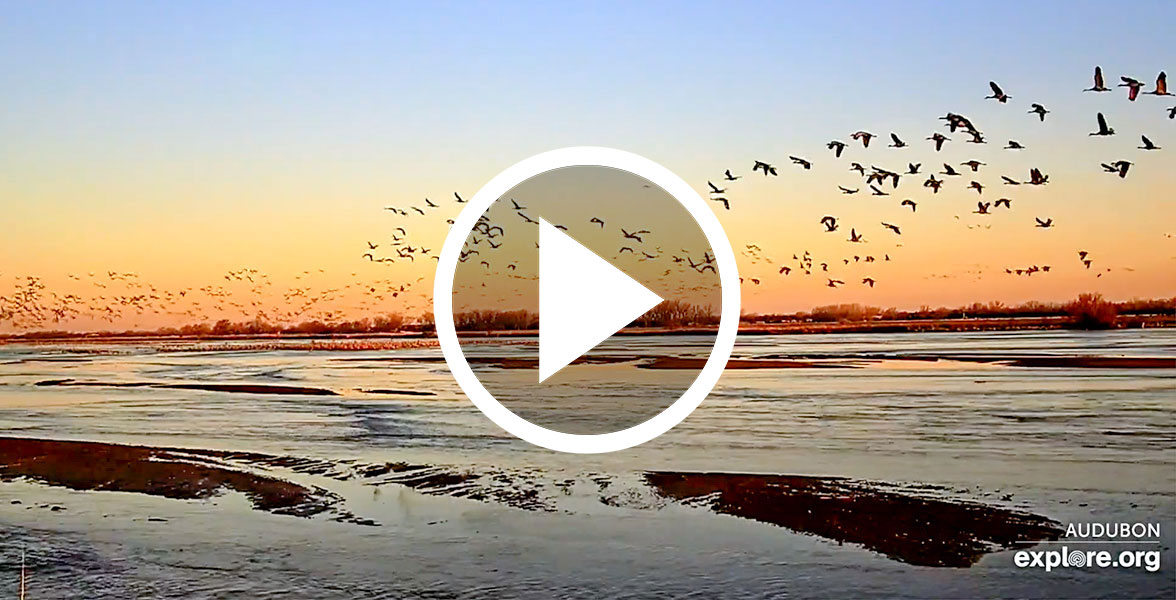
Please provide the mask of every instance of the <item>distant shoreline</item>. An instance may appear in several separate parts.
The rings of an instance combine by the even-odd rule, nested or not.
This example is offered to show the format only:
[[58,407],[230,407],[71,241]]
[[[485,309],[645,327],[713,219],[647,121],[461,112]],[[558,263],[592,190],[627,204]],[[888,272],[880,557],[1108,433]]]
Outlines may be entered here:
[[[1062,330],[1069,329],[1080,330],[1070,316],[1037,317],[885,320],[832,322],[797,321],[773,323],[740,323],[739,336],[845,333],[909,333]],[[414,339],[423,342],[436,339],[433,331],[407,331],[385,333],[369,333],[194,335],[143,333],[121,333],[55,332],[0,335],[0,345],[63,342],[135,343],[139,342],[204,341],[288,340],[292,341],[339,340],[396,340],[409,347]],[[1176,315],[1124,315],[1119,317],[1115,327],[1107,330],[1163,328],[1176,327]],[[703,335],[715,333],[716,326],[688,326],[684,327],[661,327],[627,328],[615,334],[621,336],[662,335]],[[537,329],[514,330],[458,331],[460,337],[509,338],[538,336]]]

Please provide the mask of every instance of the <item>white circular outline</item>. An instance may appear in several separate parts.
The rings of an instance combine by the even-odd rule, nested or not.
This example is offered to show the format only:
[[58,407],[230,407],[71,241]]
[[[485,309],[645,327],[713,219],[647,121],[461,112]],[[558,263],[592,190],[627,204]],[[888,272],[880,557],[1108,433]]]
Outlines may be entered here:
[[[532,444],[557,451],[582,454],[605,453],[626,449],[650,441],[683,421],[706,397],[720,378],[733,349],[739,323],[741,296],[735,257],[725,232],[705,201],[684,181],[665,167],[641,156],[612,148],[583,146],[557,149],[527,158],[501,172],[482,187],[459,214],[442,247],[434,282],[434,318],[437,337],[444,357],[456,381],[467,396],[490,420],[509,433]],[[714,252],[721,288],[720,324],[712,351],[698,377],[674,403],[650,419],[623,430],[601,434],[572,434],[551,430],[534,424],[516,415],[495,399],[480,382],[462,353],[452,314],[452,290],[461,249],[480,216],[499,198],[525,180],[556,169],[575,166],[595,166],[616,168],[644,178],[672,195],[694,218]]]

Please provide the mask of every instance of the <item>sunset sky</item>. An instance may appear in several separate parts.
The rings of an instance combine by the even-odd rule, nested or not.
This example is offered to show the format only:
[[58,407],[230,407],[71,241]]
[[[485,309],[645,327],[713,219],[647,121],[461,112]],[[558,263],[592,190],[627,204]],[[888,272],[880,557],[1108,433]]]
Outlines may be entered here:
[[[382,244],[401,225],[414,243],[439,250],[459,192],[467,199],[499,171],[535,153],[566,146],[601,145],[642,154],[677,173],[702,193],[729,168],[745,178],[730,185],[731,211],[716,208],[737,253],[756,243],[773,262],[741,260],[741,274],[764,282],[744,289],[745,312],[790,311],[845,301],[906,308],[985,301],[1063,300],[1091,290],[1116,298],[1176,296],[1175,122],[1166,116],[1176,97],[1127,100],[1125,90],[1084,94],[1097,63],[1113,87],[1125,73],[1153,86],[1159,70],[1176,75],[1171,31],[1176,4],[1142,1],[1120,4],[1103,2],[885,3],[446,3],[348,3],[344,6],[307,3],[6,3],[0,23],[0,296],[31,275],[57,293],[98,294],[87,273],[130,272],[162,291],[226,284],[225,273],[247,267],[266,274],[274,290],[337,290],[330,300],[341,313],[362,317],[368,310],[428,311],[427,294],[367,299],[370,282],[416,282],[425,293],[436,261],[377,264],[362,259],[368,240]],[[908,162],[922,162],[924,174],[908,177],[887,197],[870,197],[862,179],[848,168],[853,161],[904,172]],[[990,142],[976,147],[959,134],[937,155],[924,137],[946,129],[938,118],[949,111],[969,116]],[[779,276],[775,269],[806,249],[848,285],[826,288],[824,274]],[[987,164],[979,173],[951,179],[938,196],[920,186],[927,173],[974,158]],[[125,314],[115,325],[151,327],[193,321],[192,315],[147,314]],[[1030,166],[1050,174],[1049,186],[1000,186],[999,174],[1027,179]],[[422,206],[426,197],[443,206],[427,217],[392,215],[383,206]],[[1012,197],[1012,210],[975,215],[976,201]],[[844,268],[842,258],[887,253],[892,262]],[[1123,159],[1134,163],[1126,180],[1103,172],[1098,164]],[[751,176],[754,159],[777,164],[780,177]],[[1119,135],[1090,138],[1101,110]],[[1029,278],[1004,275],[1004,267],[1053,266]],[[994,79],[1013,97],[1006,105],[985,98]],[[848,136],[859,129],[880,135],[864,150]],[[837,215],[844,230],[824,235],[819,218]],[[851,144],[839,160],[824,145],[833,138]],[[1034,101],[1051,110],[1044,124],[1026,112]],[[290,301],[279,291],[257,296],[267,306]],[[813,160],[811,172],[789,163],[789,154]],[[868,244],[848,244],[849,227],[865,233]],[[886,149],[892,130],[912,147]],[[1137,151],[1142,133],[1164,150]],[[980,196],[965,187],[972,178],[991,186]],[[1035,229],[1033,217],[1053,217],[1056,228]],[[903,226],[900,238],[879,227],[881,220]],[[905,197],[920,203],[915,215],[897,205]],[[1089,250],[1094,267],[1083,269],[1077,250]],[[1020,152],[1000,149],[1011,138],[1027,146]],[[873,290],[858,283],[866,275],[879,280]],[[838,184],[864,191],[842,196]]]

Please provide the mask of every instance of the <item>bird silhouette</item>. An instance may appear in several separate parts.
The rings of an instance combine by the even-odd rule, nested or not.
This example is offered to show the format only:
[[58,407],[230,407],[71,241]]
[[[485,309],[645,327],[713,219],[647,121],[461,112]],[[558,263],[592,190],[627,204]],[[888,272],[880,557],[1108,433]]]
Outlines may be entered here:
[[1002,175],[1001,178],[1006,185],[1020,185],[1021,182],[1007,176]]
[[724,177],[726,181],[734,181],[739,179],[743,176],[734,176],[728,168],[724,173]]
[[1094,73],[1094,85],[1092,88],[1088,88],[1082,91],[1106,92],[1111,90],[1104,85],[1104,80],[1101,67],[1096,65]]
[[977,210],[972,212],[976,214],[986,215],[989,214],[989,209],[990,203],[984,202],[977,202]]
[[1121,160],[1110,163],[1101,163],[1101,165],[1106,172],[1118,174],[1120,178],[1126,178],[1128,170],[1133,163],[1125,160]]
[[872,193],[871,196],[886,196],[890,194],[880,189],[873,185],[870,185],[869,187]]
[[1143,85],[1142,81],[1126,76],[1121,76],[1121,82],[1118,87],[1128,87],[1128,97],[1129,101],[1135,101]]
[[1044,122],[1046,114],[1050,112],[1042,105],[1038,103],[1032,103],[1031,106],[1030,114],[1037,114],[1039,117],[1041,122]]
[[1044,220],[1040,218],[1035,217],[1036,227],[1043,228],[1049,228],[1053,226],[1053,218],[1048,218]]
[[462,198],[456,191],[454,194],[457,203],[463,203],[468,202]]
[[795,164],[802,166],[806,170],[810,170],[812,166],[811,162],[799,157],[793,156],[789,156],[790,160]]
[[720,188],[716,186],[711,182],[707,180],[707,184],[710,189],[710,194],[721,194],[726,192],[726,188]]
[[968,189],[975,189],[978,194],[982,194],[984,187],[980,182],[974,180],[969,183]]
[[1167,91],[1166,80],[1166,73],[1161,70],[1157,77],[1155,90],[1148,92],[1144,92],[1144,94],[1162,96],[1169,96],[1174,95]]
[[1030,171],[1030,181],[1026,182],[1032,185],[1043,185],[1048,183],[1049,177],[1041,172],[1038,168],[1032,168]]
[[902,148],[907,147],[907,144],[896,135],[893,131],[890,135],[892,142],[888,147],[895,148]]
[[602,228],[604,228],[605,224],[605,222],[601,219],[597,217],[593,217],[588,221],[591,223],[597,224]]
[[834,140],[827,143],[827,148],[834,151],[835,157],[839,158],[847,144],[838,140]]
[[940,173],[948,176],[957,176],[960,174],[950,165],[944,162],[944,170]]
[[856,233],[855,229],[851,228],[851,234],[848,241],[855,243],[863,243],[865,238],[861,235]]
[[844,194],[848,195],[857,193],[860,189],[850,189],[842,186],[838,186],[839,190]]
[[928,177],[930,178],[923,183],[924,187],[929,187],[933,189],[933,193],[937,194],[943,183],[943,180],[937,180],[933,174]]
[[827,287],[835,288],[839,285],[844,285],[844,281],[840,280],[832,279],[828,279]]
[[876,282],[873,278],[867,277],[866,277],[861,280],[863,284],[867,285],[872,288],[874,287]]
[[993,81],[988,82],[993,93],[993,95],[984,97],[987,99],[995,99],[1002,104],[1007,102],[1011,97],[1004,93],[997,83]]
[[765,176],[772,175],[778,175],[776,168],[771,164],[756,160],[753,166],[753,173],[757,170],[762,170]]
[[833,232],[837,230],[838,226],[836,218],[832,216],[826,215],[820,220],[821,224],[825,226],[827,232]]
[[1090,136],[1105,136],[1114,135],[1115,133],[1113,128],[1108,127],[1106,120],[1102,112],[1097,113],[1098,131],[1089,133]]
[[1141,137],[1143,145],[1137,148],[1140,149],[1149,151],[1154,150],[1159,150],[1163,148],[1157,146],[1147,138],[1145,135]]
[[871,138],[876,137],[874,134],[864,131],[858,131],[852,134],[851,133],[851,138],[862,142],[864,148],[868,148]]
[[712,197],[711,200],[717,202],[721,202],[726,210],[730,210],[730,204],[728,199],[724,197]]
[[950,139],[940,133],[936,132],[931,136],[925,139],[930,140],[935,142],[935,148],[937,152],[941,150],[942,146],[945,141],[950,141]]
[[900,204],[900,206],[910,206],[912,212],[916,212],[917,207],[917,203],[910,199],[904,199]]
[[979,166],[983,166],[986,164],[979,161],[973,159],[966,162],[961,163],[961,166],[966,166],[970,167],[973,172],[977,172],[979,167]]
[[882,222],[881,225],[886,228],[889,229],[898,235],[901,235],[900,227],[895,225],[884,222]]
[[1176,106],[1174,106],[1166,110],[1170,111],[1168,113],[1168,118],[1171,119],[1176,119]]
[[999,208],[1003,204],[1006,208],[1011,209],[1011,199],[1007,198],[1001,198],[996,200],[994,204],[994,208]]
[[921,163],[908,163],[908,169],[907,174],[911,175],[918,174],[920,171]]

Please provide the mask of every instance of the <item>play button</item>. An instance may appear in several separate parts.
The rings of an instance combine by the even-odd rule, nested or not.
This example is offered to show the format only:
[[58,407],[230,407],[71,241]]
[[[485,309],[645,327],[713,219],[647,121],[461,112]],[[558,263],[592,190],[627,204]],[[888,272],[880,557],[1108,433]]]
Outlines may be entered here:
[[539,379],[540,383],[596,346],[661,302],[662,298],[543,219],[539,221]]
[[738,275],[733,252],[713,212],[692,188],[666,168],[634,154],[603,148],[567,148],[538,155],[506,169],[473,195],[454,221],[440,253],[434,285],[434,323],[444,359],[463,393],[492,421],[506,431],[535,445],[566,452],[593,453],[621,450],[652,439],[685,419],[717,383],[732,349],[740,313]]

